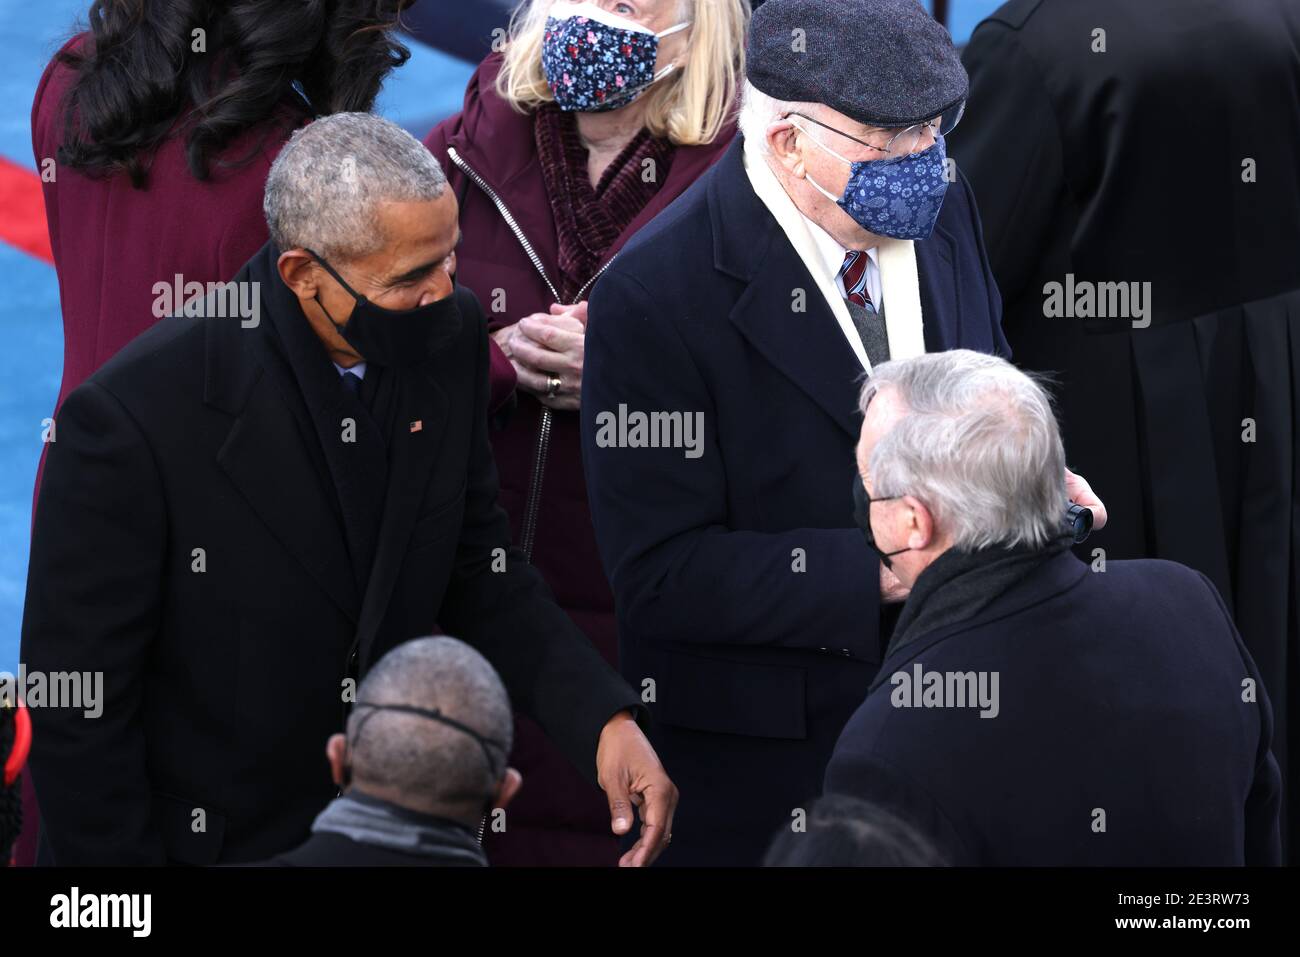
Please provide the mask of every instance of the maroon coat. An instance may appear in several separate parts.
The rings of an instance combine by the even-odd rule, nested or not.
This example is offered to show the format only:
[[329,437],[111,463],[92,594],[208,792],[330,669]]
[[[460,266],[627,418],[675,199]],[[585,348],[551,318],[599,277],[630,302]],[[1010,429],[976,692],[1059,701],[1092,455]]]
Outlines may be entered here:
[[[108,359],[154,322],[155,282],[173,283],[175,275],[203,283],[229,280],[269,238],[262,210],[262,192],[269,168],[291,129],[270,124],[237,140],[224,155],[241,158],[261,143],[248,164],[227,170],[214,161],[209,182],[195,181],[187,167],[183,137],[163,141],[152,162],[147,189],[135,190],[125,174],[95,178],[57,165],[55,179],[43,183],[45,206],[60,291],[64,331],[64,368],[58,403]],[[75,74],[53,59],[40,79],[32,109],[33,150],[39,169],[44,158],[55,157],[63,136],[63,98]],[[83,41],[76,36],[65,49]]]
[[[463,239],[458,251],[457,280],[475,291],[488,310],[497,313],[493,328],[511,324],[527,314],[546,313],[556,297],[549,285],[559,282],[557,237],[534,137],[532,116],[515,112],[492,88],[502,58],[497,53],[488,57],[469,81],[462,112],[438,125],[424,142],[444,166],[459,199]],[[500,501],[510,516],[517,543],[533,539],[532,559],[566,611],[612,665],[617,665],[617,638],[612,595],[602,569],[592,527],[582,469],[577,412],[561,412],[550,415],[549,447],[539,466],[535,462],[543,407],[531,396],[518,391],[518,406],[492,442],[501,480]],[[493,864],[616,864],[618,847],[610,831],[608,805],[527,719],[518,717],[512,764],[522,772],[525,784],[508,811],[506,832],[485,838]],[[606,252],[605,263],[638,231],[722,156],[735,131],[730,123],[709,146],[677,148],[660,190]],[[515,230],[489,193],[491,189],[515,221]],[[525,240],[538,258],[535,264],[524,247]],[[504,357],[493,343],[493,355]]]

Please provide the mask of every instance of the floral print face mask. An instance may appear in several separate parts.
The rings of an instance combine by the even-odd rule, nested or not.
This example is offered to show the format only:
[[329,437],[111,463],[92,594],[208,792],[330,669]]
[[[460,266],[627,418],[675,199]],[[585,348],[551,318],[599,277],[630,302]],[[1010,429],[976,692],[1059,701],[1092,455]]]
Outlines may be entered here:
[[542,64],[544,73],[557,105],[564,111],[603,112],[627,105],[653,83],[674,70],[672,63],[655,74],[659,39],[689,27],[689,22],[680,23],[657,34],[631,20],[606,12],[594,3],[568,3],[560,2],[550,11],[543,39]]
[[944,137],[936,136],[934,144],[919,153],[887,159],[853,162],[843,157],[795,124],[823,149],[851,167],[851,172],[843,197],[836,197],[809,176],[809,182],[824,195],[833,201],[864,229],[875,235],[907,240],[923,240],[929,238],[937,220],[948,184]]

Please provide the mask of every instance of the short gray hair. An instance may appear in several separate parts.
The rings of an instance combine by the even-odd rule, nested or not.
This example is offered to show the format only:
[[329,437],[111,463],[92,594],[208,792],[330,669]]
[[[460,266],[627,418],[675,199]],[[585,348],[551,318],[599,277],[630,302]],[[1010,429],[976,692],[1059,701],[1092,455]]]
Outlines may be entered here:
[[884,363],[874,368],[859,397],[862,413],[878,391],[889,388],[904,408],[903,416],[877,443],[868,462],[875,497],[911,494],[925,503],[958,550],[967,551],[994,545],[1043,547],[1064,531],[1064,450],[1049,396],[1037,381],[999,357],[966,350],[953,350]]
[[737,119],[738,128],[746,141],[751,142],[765,155],[771,152],[766,135],[767,127],[786,113],[796,110],[805,110],[815,104],[774,99],[754,86],[750,81],[746,80],[743,87],[742,100]]
[[268,174],[263,206],[271,238],[281,251],[308,247],[328,259],[344,262],[378,252],[386,241],[377,224],[376,211],[380,201],[427,201],[441,196],[447,181],[439,162],[418,140],[393,122],[369,113],[345,112],[323,117],[296,131],[278,155]]
[[[492,665],[470,645],[446,635],[409,641],[388,652],[369,671],[357,691],[357,704],[346,726],[355,780],[395,790],[418,802],[453,807],[464,805],[476,795],[489,796],[498,784],[513,743],[513,716],[507,692]],[[439,712],[488,738],[501,743],[504,750],[489,746],[492,764],[477,740],[459,729],[419,715],[360,707],[361,703],[406,705]]]

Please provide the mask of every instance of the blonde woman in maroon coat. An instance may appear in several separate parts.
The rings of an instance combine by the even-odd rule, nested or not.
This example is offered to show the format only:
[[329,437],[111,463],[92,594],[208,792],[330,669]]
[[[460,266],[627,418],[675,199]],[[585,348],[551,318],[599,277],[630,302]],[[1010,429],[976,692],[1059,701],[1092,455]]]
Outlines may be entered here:
[[[470,81],[462,112],[436,127],[425,142],[443,164],[460,201],[463,241],[458,250],[458,281],[475,291],[493,317],[493,352],[513,368],[515,402],[498,416],[493,445],[501,480],[500,502],[511,515],[514,534],[568,613],[611,663],[618,664],[613,599],[599,562],[583,478],[578,426],[587,297],[597,278],[633,235],[694,183],[722,155],[734,134],[734,106],[750,9],[748,0],[609,0],[581,4],[528,0],[516,12],[503,51],[487,58]],[[485,842],[493,864],[614,864],[620,858],[605,806],[529,721],[519,718],[513,762],[528,782],[512,805],[504,832],[489,834]],[[654,356],[628,356],[625,361],[654,361]]]

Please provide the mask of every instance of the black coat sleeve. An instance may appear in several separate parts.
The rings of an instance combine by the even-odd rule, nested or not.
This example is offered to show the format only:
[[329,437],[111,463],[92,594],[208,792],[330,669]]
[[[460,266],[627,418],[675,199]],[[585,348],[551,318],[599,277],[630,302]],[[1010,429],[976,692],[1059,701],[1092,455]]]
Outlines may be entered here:
[[22,658],[29,672],[80,672],[102,677],[102,692],[89,718],[83,708],[31,707],[34,747],[30,763],[46,833],[58,865],[163,864],[166,852],[153,823],[142,714],[142,690],[147,658],[158,633],[166,531],[162,489],[151,451],[135,422],[113,395],[92,380],[74,391],[62,405],[47,458],[34,527],[22,635]]
[[959,126],[948,137],[948,149],[969,181],[978,202],[989,261],[1004,300],[1015,301],[1025,294],[1066,210],[1066,191],[1060,129],[1038,69],[1018,41],[1015,31],[996,21],[987,21],[975,31],[962,56],[972,81],[967,110]]
[[973,236],[974,235],[988,299],[988,313],[991,318],[991,336],[994,344],[992,353],[1007,360],[1012,360],[1012,351],[1003,329],[1003,306],[1000,290],[994,274],[984,238],[982,223],[972,188],[964,175],[958,169],[958,176],[964,188],[967,198]]
[[[605,661],[554,600],[547,586],[519,549],[510,547],[511,532],[507,515],[497,504],[498,477],[488,437],[487,412],[489,386],[487,334],[481,310],[465,318],[478,326],[476,418],[467,480],[465,513],[451,579],[438,620],[448,632],[476,646],[499,672],[515,707],[535,720],[589,781],[596,781],[595,757],[600,732],[607,721],[621,710],[634,710],[640,724],[648,722],[648,713],[635,693]],[[493,569],[495,549],[508,548],[504,571]]]
[[1248,866],[1276,866],[1282,863],[1281,833],[1282,783],[1280,768],[1272,751],[1273,729],[1274,724],[1271,704],[1259,670],[1240,635],[1219,591],[1207,575],[1197,570],[1196,573],[1211,593],[1222,614],[1224,627],[1230,631],[1243,662],[1245,675],[1253,681],[1256,694],[1252,704],[1243,700],[1243,706],[1258,708],[1260,729],[1254,776],[1245,804],[1244,863]]
[[[604,275],[590,298],[581,412],[584,463],[596,537],[615,595],[623,635],[638,639],[811,649],[845,647],[863,660],[879,661],[880,576],[878,560],[855,528],[807,528],[778,532],[741,531],[728,527],[728,483],[709,388],[670,318],[685,311],[660,300],[635,278],[615,267]],[[703,413],[704,435],[699,457],[686,458],[681,448],[623,448],[598,442],[600,413],[614,413],[623,404],[630,410]],[[806,574],[791,573],[796,550],[806,557]]]

